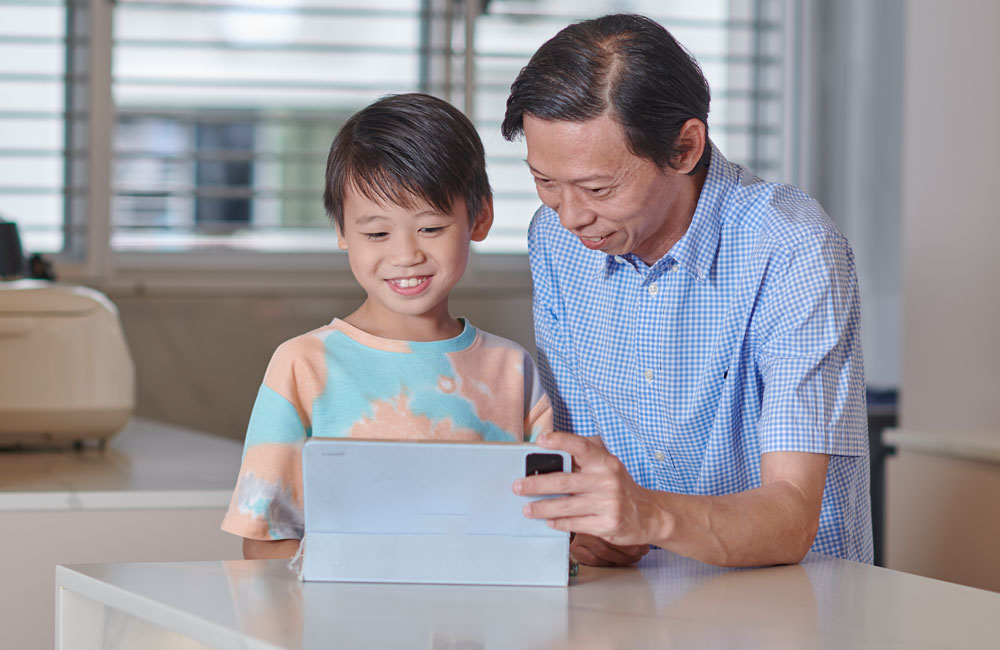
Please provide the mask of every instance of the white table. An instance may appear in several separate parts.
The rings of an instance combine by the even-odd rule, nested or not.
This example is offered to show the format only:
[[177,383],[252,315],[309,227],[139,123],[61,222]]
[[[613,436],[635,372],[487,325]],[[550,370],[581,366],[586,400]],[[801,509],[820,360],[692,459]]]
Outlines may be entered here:
[[238,442],[136,418],[102,450],[90,448],[79,451],[0,452],[0,630],[0,647],[21,649],[52,648],[54,611],[53,582],[57,563],[240,559],[241,540],[218,529],[233,489],[240,464],[242,445]]
[[318,648],[571,648],[575,650],[641,648],[791,648],[994,648],[1000,639],[1000,595],[811,553],[801,565],[728,571],[655,550],[634,569],[601,569],[582,567],[577,583],[567,588],[530,588],[384,584],[300,583],[281,561],[244,561],[74,566],[57,568],[58,648],[65,650],[178,647],[189,648],[309,649]]

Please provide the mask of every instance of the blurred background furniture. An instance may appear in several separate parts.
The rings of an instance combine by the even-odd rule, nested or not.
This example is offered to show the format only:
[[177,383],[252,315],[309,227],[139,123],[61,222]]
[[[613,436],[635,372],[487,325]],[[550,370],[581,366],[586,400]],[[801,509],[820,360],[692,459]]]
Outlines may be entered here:
[[54,605],[52,588],[56,564],[69,563],[241,559],[241,539],[218,529],[234,487],[243,450],[240,443],[136,417],[103,450],[89,447],[76,451],[0,451],[0,621],[4,648],[53,648]]

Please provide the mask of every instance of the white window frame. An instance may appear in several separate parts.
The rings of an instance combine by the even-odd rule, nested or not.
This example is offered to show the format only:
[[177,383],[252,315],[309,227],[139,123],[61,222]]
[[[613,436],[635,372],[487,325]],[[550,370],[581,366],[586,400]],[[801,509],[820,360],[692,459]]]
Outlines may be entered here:
[[[347,256],[338,251],[289,253],[228,250],[160,252],[115,252],[111,246],[111,176],[115,119],[111,79],[113,0],[67,0],[85,6],[86,29],[90,37],[86,65],[88,78],[86,134],[87,152],[86,235],[84,245],[68,241],[65,252],[53,255],[60,280],[87,284],[115,290],[219,292],[339,292],[358,289],[349,268]],[[458,290],[480,291],[530,291],[531,280],[526,253],[473,253],[465,277]],[[802,88],[801,75],[805,66],[798,60],[803,52],[801,30],[807,19],[804,0],[785,0],[786,82],[792,90]],[[786,92],[785,154],[793,164],[787,167],[790,178],[770,179],[796,183],[809,156],[803,155],[802,120],[798,118],[806,99],[800,91]],[[471,36],[478,0],[463,0],[467,39]],[[467,93],[465,100],[471,110],[472,95]],[[466,48],[467,59],[473,55],[473,48]],[[471,70],[466,73],[466,82],[470,81]]]
[[[349,269],[347,256],[336,249],[329,252],[265,252],[230,249],[205,251],[149,252],[113,251],[111,244],[112,194],[111,190],[112,140],[115,128],[115,111],[112,94],[112,29],[114,4],[112,0],[67,0],[86,5],[87,11],[80,14],[90,37],[85,66],[88,74],[86,135],[87,149],[86,236],[83,243],[67,241],[65,252],[52,255],[60,280],[97,286],[113,290],[264,292],[339,292],[359,289]],[[525,290],[531,286],[526,254],[473,254],[459,290]],[[474,6],[477,0],[464,0],[466,8]]]

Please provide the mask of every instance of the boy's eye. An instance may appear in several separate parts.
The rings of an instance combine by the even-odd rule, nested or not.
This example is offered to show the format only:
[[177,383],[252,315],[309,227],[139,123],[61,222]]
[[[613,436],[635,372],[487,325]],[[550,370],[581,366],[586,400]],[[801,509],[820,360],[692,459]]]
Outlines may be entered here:
[[385,238],[388,234],[384,232],[375,232],[373,233],[363,233],[366,238],[370,240],[379,240]]
[[437,234],[445,230],[446,226],[437,226],[433,227],[425,227],[420,229],[420,232],[424,234]]

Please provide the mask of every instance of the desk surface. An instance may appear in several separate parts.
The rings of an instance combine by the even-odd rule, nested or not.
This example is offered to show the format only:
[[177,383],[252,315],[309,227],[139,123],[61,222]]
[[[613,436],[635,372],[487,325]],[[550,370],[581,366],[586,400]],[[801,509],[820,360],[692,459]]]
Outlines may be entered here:
[[105,449],[30,451],[0,451],[0,511],[159,508],[202,508],[227,506],[237,477],[243,448],[238,441],[221,438],[141,418],[133,418],[123,430],[109,441]]
[[568,588],[533,588],[321,583],[299,583],[282,561],[246,561],[72,566],[57,568],[58,586],[112,609],[104,624],[104,634],[117,635],[115,627],[131,616],[217,648],[318,648],[335,647],[412,648],[570,648],[574,650],[634,648],[993,648],[1000,637],[1000,595],[811,553],[801,565],[732,571],[706,565],[662,551],[653,551],[635,569],[582,568],[577,582]]

